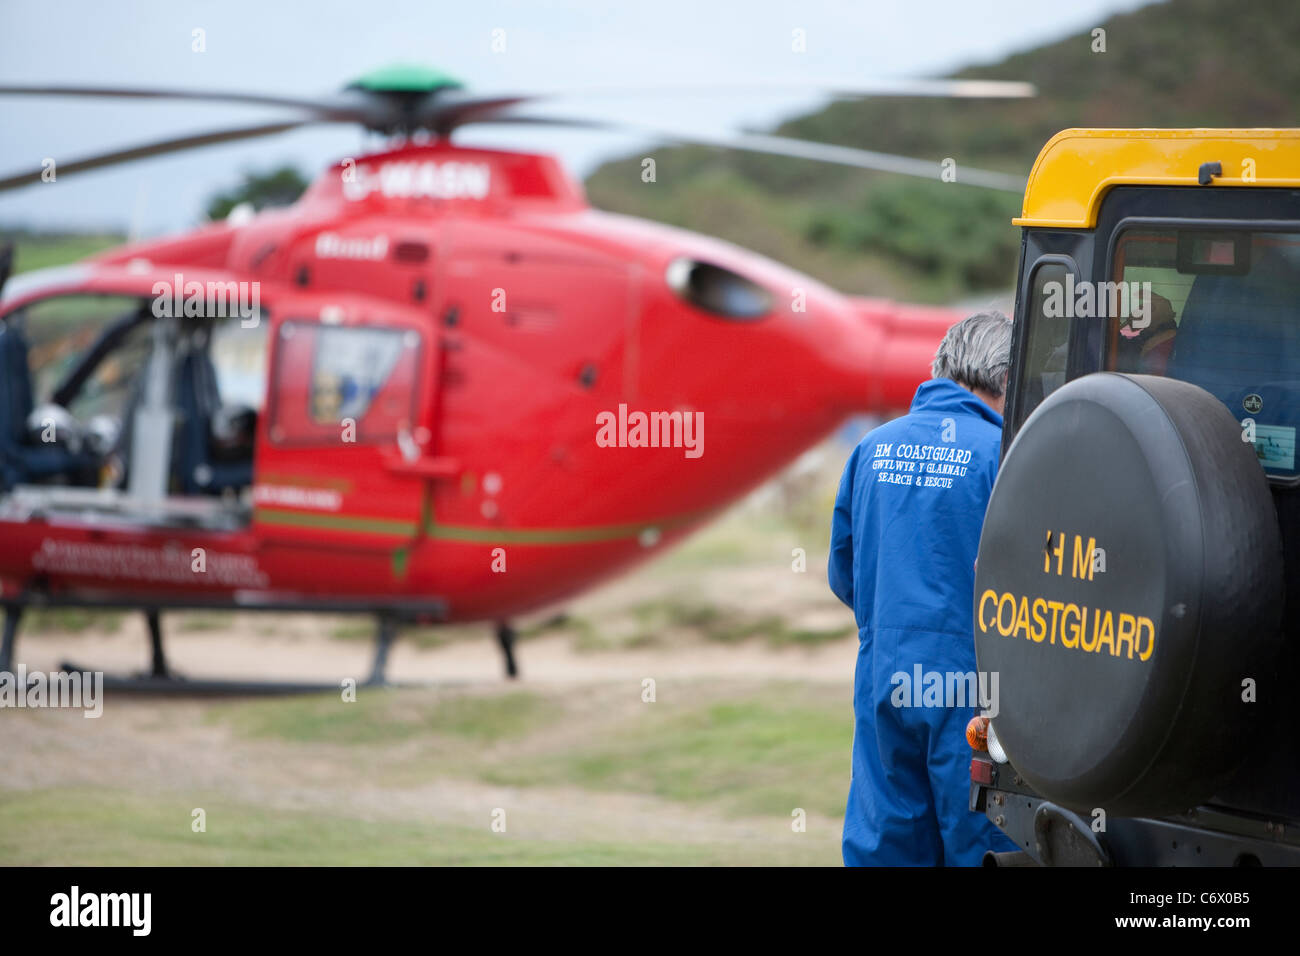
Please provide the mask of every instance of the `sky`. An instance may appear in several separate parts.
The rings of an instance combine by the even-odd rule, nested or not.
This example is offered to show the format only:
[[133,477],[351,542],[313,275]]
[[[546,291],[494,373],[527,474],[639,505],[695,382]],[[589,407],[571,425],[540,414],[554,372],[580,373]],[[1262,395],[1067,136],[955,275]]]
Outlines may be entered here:
[[[532,107],[539,114],[633,119],[644,125],[713,133],[731,129],[769,129],[783,119],[820,108],[819,88],[873,78],[938,76],[1092,28],[1111,15],[1144,6],[1149,0],[933,0],[888,3],[871,0],[537,0],[533,2],[409,0],[72,0],[49,5],[0,0],[0,85],[45,83],[193,88],[310,95],[335,90],[372,69],[394,63],[417,63],[445,70],[478,92],[762,84],[791,84],[793,94],[583,96]],[[294,164],[310,176],[374,140],[353,126],[322,126],[265,139],[217,147],[67,177],[0,194],[0,227],[122,230],[141,237],[181,231],[201,221],[208,197],[239,182],[244,171]],[[273,121],[286,111],[220,105],[15,98],[0,96],[0,177],[55,162],[195,132]],[[554,153],[579,177],[608,159],[647,150],[654,142],[636,134],[479,126],[458,130],[456,139],[467,144]],[[795,30],[803,31],[805,50],[795,51]],[[195,30],[201,31],[203,51],[195,51]]]

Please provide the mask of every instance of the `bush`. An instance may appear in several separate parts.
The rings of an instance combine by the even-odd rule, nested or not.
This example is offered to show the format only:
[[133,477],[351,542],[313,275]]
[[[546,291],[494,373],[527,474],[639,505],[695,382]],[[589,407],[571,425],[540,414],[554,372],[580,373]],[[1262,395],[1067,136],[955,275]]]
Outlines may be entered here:
[[811,216],[803,233],[809,242],[826,247],[839,246],[858,251],[882,253],[902,261],[928,278],[951,280],[970,289],[1002,288],[1013,282],[1018,252],[1019,234],[1010,221],[1019,211],[1018,197],[956,184],[913,182],[889,182],[874,187],[861,202],[846,209],[821,209]]

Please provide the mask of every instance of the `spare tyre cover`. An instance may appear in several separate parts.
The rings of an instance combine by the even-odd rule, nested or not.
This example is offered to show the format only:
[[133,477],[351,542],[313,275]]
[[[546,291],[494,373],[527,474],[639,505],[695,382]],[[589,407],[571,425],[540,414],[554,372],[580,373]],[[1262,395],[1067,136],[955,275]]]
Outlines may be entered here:
[[1269,486],[1244,429],[1218,399],[1193,384],[1151,376],[1096,373],[1066,384],[1044,401],[1025,422],[1000,468],[983,527],[976,570],[975,639],[979,670],[998,677],[994,729],[1015,770],[1039,793],[1073,809],[1125,816],[1182,811],[1210,797],[1237,765],[1247,748],[1255,715],[1254,692],[1272,673],[1281,639],[1282,547]]

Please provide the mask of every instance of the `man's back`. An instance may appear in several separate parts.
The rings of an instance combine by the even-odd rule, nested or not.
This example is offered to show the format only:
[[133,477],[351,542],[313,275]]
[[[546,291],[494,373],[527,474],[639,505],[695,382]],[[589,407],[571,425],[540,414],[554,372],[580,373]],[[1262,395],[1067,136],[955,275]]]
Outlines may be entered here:
[[836,502],[830,568],[831,589],[854,609],[860,633],[896,628],[971,636],[973,570],[981,525],[996,472],[1002,421],[1000,415],[967,390],[949,379],[933,379],[920,386],[910,414],[877,427],[856,447],[847,465]]

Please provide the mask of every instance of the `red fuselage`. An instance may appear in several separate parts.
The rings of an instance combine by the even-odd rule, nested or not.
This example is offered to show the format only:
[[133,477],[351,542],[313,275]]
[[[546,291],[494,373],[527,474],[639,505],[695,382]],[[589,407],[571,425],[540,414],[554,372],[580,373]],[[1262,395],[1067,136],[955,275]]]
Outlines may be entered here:
[[[442,142],[341,163],[329,169],[293,208],[103,255],[38,292],[8,297],[3,313],[49,295],[90,291],[151,296],[159,280],[256,282],[267,329],[266,396],[257,427],[250,522],[237,530],[149,528],[76,518],[0,518],[0,578],[7,596],[38,586],[51,592],[198,595],[235,604],[281,595],[309,602],[348,598],[439,599],[449,620],[503,618],[561,599],[668,546],[809,447],[855,411],[884,413],[907,406],[944,330],[959,316],[948,311],[850,299],[795,271],[720,241],[588,208],[579,187],[548,157],[459,148]],[[362,327],[400,331],[403,349],[349,442],[311,411],[321,348],[341,348],[333,330]],[[771,306],[757,317],[731,318],[688,301],[669,274],[683,260],[742,277],[765,293]],[[204,573],[190,572],[195,548],[207,555]]]

